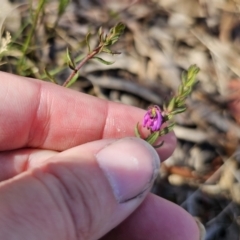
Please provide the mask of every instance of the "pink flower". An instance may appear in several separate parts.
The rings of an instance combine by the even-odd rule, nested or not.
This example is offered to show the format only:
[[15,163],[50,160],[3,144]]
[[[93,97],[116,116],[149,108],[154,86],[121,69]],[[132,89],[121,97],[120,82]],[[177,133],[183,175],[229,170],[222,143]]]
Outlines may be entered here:
[[163,117],[161,113],[161,109],[156,105],[150,107],[144,117],[143,122],[143,127],[147,127],[149,129],[153,132],[159,131],[163,121]]

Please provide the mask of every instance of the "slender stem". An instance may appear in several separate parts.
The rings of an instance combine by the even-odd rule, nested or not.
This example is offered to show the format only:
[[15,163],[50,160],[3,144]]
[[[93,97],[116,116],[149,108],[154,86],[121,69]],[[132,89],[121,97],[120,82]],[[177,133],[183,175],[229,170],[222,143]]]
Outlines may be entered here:
[[46,1],[47,0],[42,0],[40,1],[38,6],[34,17],[32,26],[26,40],[24,45],[23,46],[22,52],[22,56],[19,62],[18,66],[21,67],[22,64],[25,56],[28,49],[33,36],[34,32],[36,29],[37,22],[39,17],[39,15]]
[[76,67],[66,80],[63,84],[63,85],[61,86],[66,87],[73,78],[78,72],[85,63],[92,58],[101,51],[102,45],[101,45],[96,48],[83,59]]

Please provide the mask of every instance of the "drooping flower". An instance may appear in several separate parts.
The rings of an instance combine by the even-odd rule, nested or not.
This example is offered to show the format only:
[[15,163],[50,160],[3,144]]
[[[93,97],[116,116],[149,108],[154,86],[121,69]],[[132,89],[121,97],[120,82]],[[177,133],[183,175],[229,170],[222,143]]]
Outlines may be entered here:
[[153,132],[159,131],[163,121],[163,117],[161,113],[161,109],[156,105],[150,107],[144,117],[143,122],[143,127],[147,127],[149,129]]

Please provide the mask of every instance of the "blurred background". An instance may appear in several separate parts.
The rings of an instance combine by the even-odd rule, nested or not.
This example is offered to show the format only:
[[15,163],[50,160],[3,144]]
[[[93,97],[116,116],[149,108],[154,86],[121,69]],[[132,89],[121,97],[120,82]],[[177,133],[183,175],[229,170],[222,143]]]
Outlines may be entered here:
[[151,104],[161,105],[174,95],[181,81],[181,73],[192,64],[197,64],[201,70],[197,78],[198,82],[191,97],[187,102],[188,108],[186,112],[175,117],[176,125],[174,130],[178,140],[177,147],[173,155],[161,165],[160,174],[153,188],[153,192],[181,206],[203,223],[207,231],[206,240],[239,240],[240,210],[240,151],[239,146],[240,126],[240,0],[234,0],[138,0],[62,0],[56,1],[38,0],[1,0],[0,15],[1,42],[0,59],[0,70],[20,75],[47,80],[46,69],[61,85],[72,71],[67,67],[66,49],[68,48],[73,58],[78,61],[87,54],[86,35],[91,31],[90,46],[97,46],[97,30],[102,26],[106,32],[117,23],[122,21],[126,26],[124,34],[112,50],[122,53],[112,56],[102,54],[106,60],[115,62],[111,65],[105,65],[93,60],[84,65],[76,82],[72,88],[98,97],[146,109]]

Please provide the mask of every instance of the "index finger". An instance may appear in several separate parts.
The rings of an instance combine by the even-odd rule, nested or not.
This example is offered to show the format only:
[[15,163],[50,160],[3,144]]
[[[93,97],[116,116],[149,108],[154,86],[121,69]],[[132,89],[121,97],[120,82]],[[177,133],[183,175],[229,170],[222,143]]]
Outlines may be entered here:
[[[128,136],[134,136],[134,127],[139,120],[140,122],[144,114],[144,110],[133,107],[96,98],[92,96],[68,89],[62,87],[54,84],[0,72],[1,83],[0,94],[0,150],[11,150],[26,147],[50,149],[60,151],[88,142],[104,138],[120,138]],[[175,146],[175,135],[171,133],[164,137],[165,143],[161,150],[162,159],[168,157],[172,152]]]

